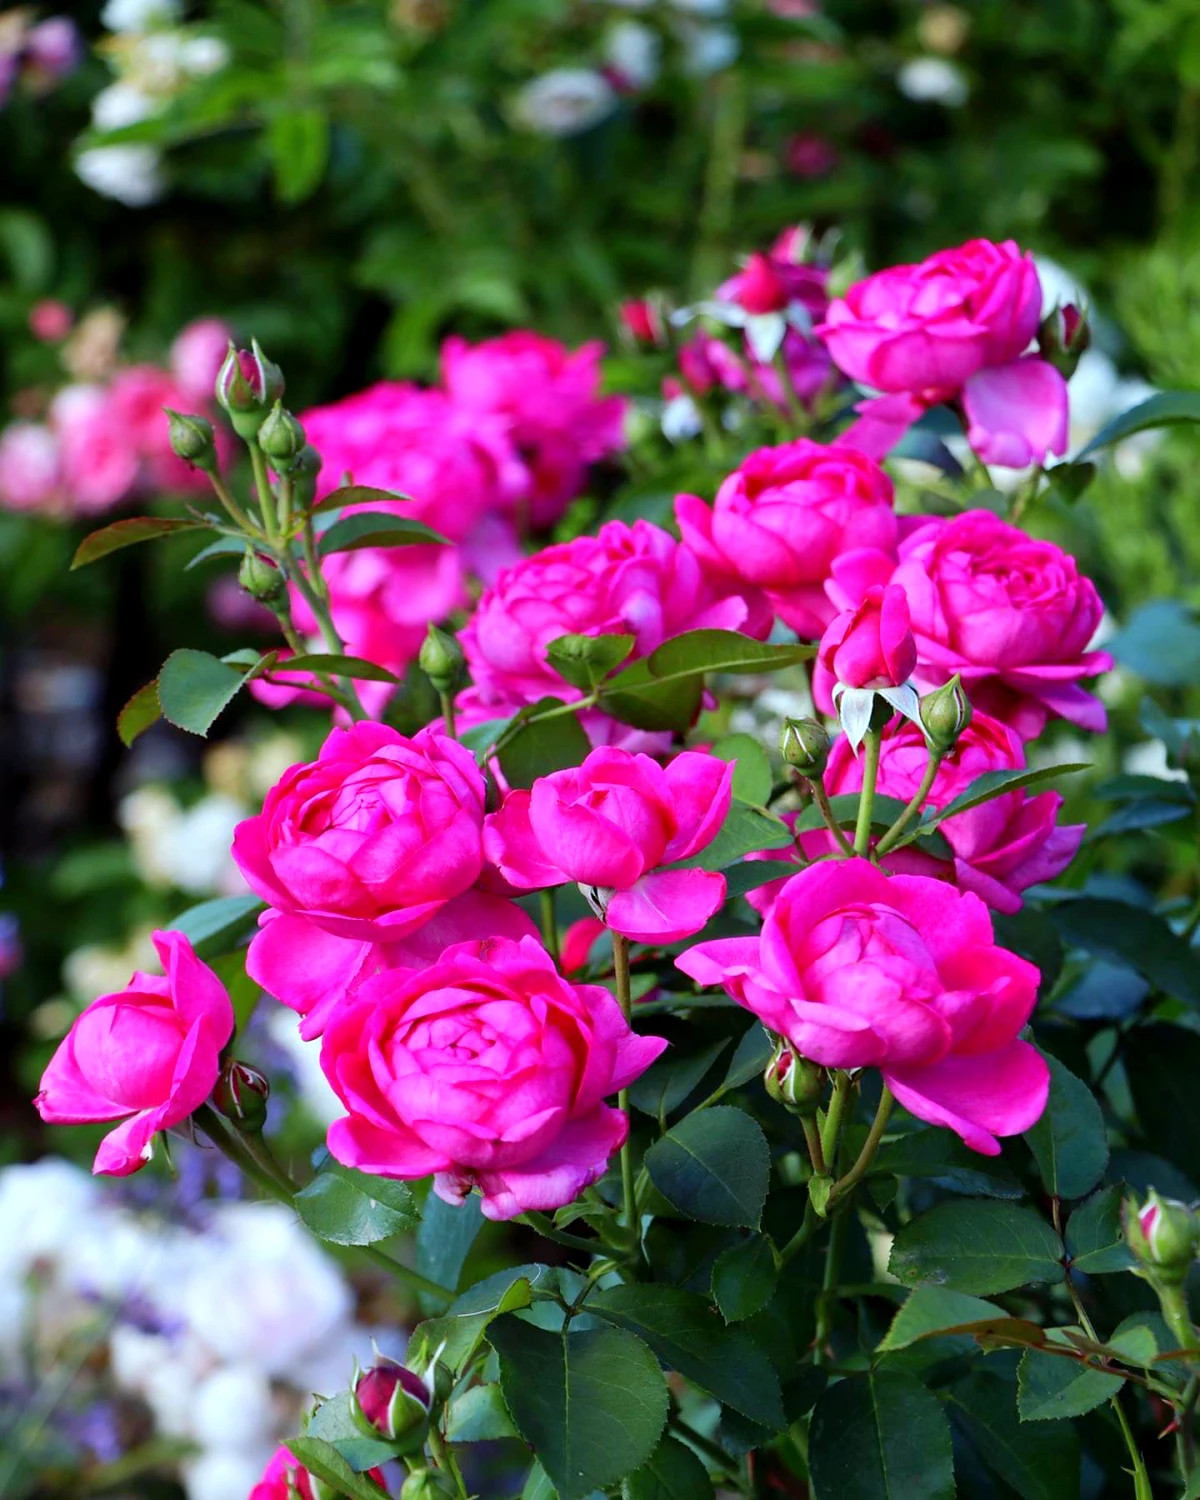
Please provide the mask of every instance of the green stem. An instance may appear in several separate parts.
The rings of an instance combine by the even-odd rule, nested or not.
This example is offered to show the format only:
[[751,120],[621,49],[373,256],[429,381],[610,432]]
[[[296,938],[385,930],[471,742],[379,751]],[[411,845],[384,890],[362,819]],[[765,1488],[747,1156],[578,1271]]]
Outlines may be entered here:
[[818,1216],[810,1200],[806,1203],[804,1216],[801,1226],[779,1253],[778,1264],[780,1268],[786,1265],[813,1236],[822,1221]]
[[275,518],[275,508],[276,502],[270,484],[266,460],[255,439],[248,439],[247,444],[250,455],[257,496],[262,517],[263,528],[269,540],[276,544],[280,540]]
[[453,695],[447,692],[439,692],[439,698],[443,721],[445,734],[451,738],[457,738],[456,713]]
[[820,1132],[815,1120],[807,1116],[800,1119],[808,1151],[815,1176],[822,1177],[828,1173],[822,1147]]
[[931,790],[946,751],[931,751],[921,783],[915,795],[880,839],[875,849],[876,857],[881,857],[892,848],[918,815]]
[[546,888],[540,892],[540,909],[542,933],[544,946],[558,968],[561,959],[554,888]]
[[887,1125],[895,1100],[889,1089],[885,1085],[867,1137],[857,1159],[847,1173],[835,1183],[830,1195],[829,1205],[830,1211],[836,1201],[848,1197],[866,1174],[875,1156]]
[[833,1309],[836,1299],[839,1270],[847,1220],[843,1215],[832,1220],[826,1252],[826,1257],[821,1291],[818,1297],[814,1349],[814,1364],[820,1366],[826,1363],[832,1320]]
[[454,1481],[459,1497],[463,1500],[467,1500],[467,1492],[453,1455],[442,1433],[435,1427],[431,1427],[428,1437],[430,1451],[438,1467],[450,1475]]
[[558,1230],[548,1216],[540,1212],[528,1211],[517,1217],[516,1221],[523,1224],[541,1236],[563,1246],[584,1251],[593,1256],[605,1249],[604,1245],[596,1240],[589,1240]]
[[668,1423],[686,1442],[708,1458],[728,1476],[736,1472],[736,1464],[730,1455],[715,1442],[705,1437],[676,1413],[672,1412]]
[[[306,575],[304,568],[295,565],[286,546],[279,544],[276,554],[281,570],[302,596],[316,620],[322,640],[328,652],[333,655],[345,655],[344,645],[334,625],[328,604],[319,589]],[[353,718],[361,722],[370,718],[362,703],[353,679],[339,676],[337,680],[347,700],[347,708]],[[320,580],[319,568],[314,576]]]
[[848,1101],[853,1088],[853,1081],[847,1072],[839,1071],[835,1073],[833,1092],[821,1132],[821,1144],[825,1162],[829,1168],[835,1167],[837,1150],[840,1140],[843,1119]]
[[812,778],[807,781],[812,793],[813,798],[836,842],[843,854],[852,855],[855,849],[838,822],[834,813],[822,780],[818,778]]
[[[631,1235],[635,1246],[641,1243],[637,1211],[631,1143],[628,1132],[621,1150],[622,1197],[624,1224]],[[632,1028],[632,1006],[630,976],[629,939],[614,931],[612,936],[617,999],[627,1024]],[[625,1113],[627,1121],[631,1120],[628,1090],[621,1090],[618,1096],[618,1107]]]
[[231,518],[242,530],[258,541],[265,541],[266,537],[261,527],[259,527],[234,499],[218,474],[210,473],[209,477],[213,490]]
[[870,850],[870,837],[873,807],[879,767],[882,734],[880,730],[870,729],[866,734],[864,746],[863,786],[860,795],[854,841],[854,853],[859,857],[867,857]]

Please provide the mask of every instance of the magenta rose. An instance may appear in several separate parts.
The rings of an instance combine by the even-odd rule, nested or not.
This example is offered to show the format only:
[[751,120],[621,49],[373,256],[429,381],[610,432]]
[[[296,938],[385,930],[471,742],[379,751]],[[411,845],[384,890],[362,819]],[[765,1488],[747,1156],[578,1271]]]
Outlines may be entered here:
[[590,342],[573,352],[555,340],[528,330],[517,330],[473,346],[455,336],[443,343],[441,361],[443,381],[452,400],[465,411],[500,419],[529,468],[532,483],[521,499],[534,526],[550,525],[583,488],[587,466],[623,449],[625,402],[620,396],[600,396],[602,344]]
[[853,688],[880,689],[900,686],[910,680],[917,663],[917,653],[910,622],[908,603],[903,589],[893,584],[869,587],[859,603],[837,615],[825,631],[818,650],[818,667],[826,680]]
[[381,943],[333,935],[306,917],[268,910],[259,918],[259,929],[246,954],[247,973],[263,990],[301,1015],[300,1036],[307,1041],[320,1036],[334,1008],[380,969],[421,969],[437,961],[446,948],[473,939],[500,937],[516,940],[538,934],[535,924],[515,903],[500,896],[472,889],[446,903],[408,937]]
[[851,449],[800,439],[775,447],[755,450],[721,484],[712,509],[696,496],[682,495],[676,499],[676,514],[683,539],[712,571],[763,589],[778,615],[803,637],[818,637],[835,615],[824,589],[834,559],[849,547],[871,547],[894,553],[898,535],[891,480],[874,460]]
[[322,1040],[321,1066],[348,1114],[329,1127],[328,1146],[338,1161],[369,1173],[404,1179],[434,1176],[434,1190],[454,1204],[478,1186],[487,1218],[506,1219],[528,1210],[551,1210],[571,1201],[600,1176],[628,1133],[626,1115],[602,1102],[641,1075],[667,1045],[662,1038],[635,1036],[607,988],[566,982],[537,941],[496,939],[460,944],[423,971],[379,973],[333,1013]]
[[[272,1457],[259,1481],[251,1492],[247,1500],[316,1500],[310,1474],[286,1448],[280,1447]],[[386,1488],[386,1478],[380,1469],[366,1471],[382,1488]]]
[[631,634],[635,637],[634,658],[646,656],[666,640],[687,631],[705,628],[737,629],[762,639],[770,630],[771,615],[764,601],[709,579],[693,551],[650,522],[639,520],[631,526],[617,520],[606,523],[597,533],[546,548],[502,571],[494,585],[484,590],[476,610],[459,635],[477,696],[500,704],[527,703],[546,695],[569,699],[580,696],[549,665],[545,648],[564,634]]
[[915,397],[915,405],[892,402],[866,403],[862,428],[847,440],[880,457],[924,408],[961,395],[968,416],[970,442],[986,461],[1020,466],[1066,450],[1068,405],[1065,381],[1052,367],[1036,357],[1022,358],[1038,330],[1043,296],[1033,259],[1012,242],[975,241],[935,254],[919,264],[891,267],[851,286],[843,298],[834,300],[817,332],[840,369],[859,383],[894,397]]
[[714,840],[730,808],[733,764],[696,752],[681,752],[665,768],[648,756],[615,749],[596,749],[577,767],[539,778],[530,790],[510,791],[499,811],[486,818],[484,852],[511,886],[520,890],[540,889],[572,881],[586,888],[595,907],[612,930],[639,941],[668,942],[694,933],[720,908],[726,892],[723,875],[696,869],[674,870],[661,868],[694,855]]
[[699,985],[721,987],[810,1060],[832,1068],[878,1067],[895,1097],[917,1118],[954,1130],[972,1149],[992,1156],[1000,1151],[996,1137],[1022,1133],[1039,1119],[1047,1099],[1050,1073],[1042,1056],[1018,1035],[1034,1008],[1039,977],[1036,967],[995,944],[988,909],[976,895],[921,876],[887,875],[863,859],[814,864],[788,880],[758,937],[728,939],[697,945],[675,960]]
[[188,940],[179,931],[154,932],[153,942],[165,972],[165,978],[135,972],[125,990],[98,998],[76,1020],[45,1070],[35,1104],[44,1121],[60,1125],[122,1120],[99,1144],[93,1172],[124,1176],[137,1171],[151,1159],[153,1135],[184,1120],[208,1098],[218,1077],[220,1052],[232,1036],[235,1016],[226,990],[212,970],[197,958]]
[[1108,653],[1087,649],[1104,611],[1093,583],[1079,573],[1074,559],[1052,542],[1032,538],[988,512],[977,509],[950,520],[930,519],[901,543],[898,566],[878,553],[846,553],[834,563],[830,595],[839,604],[850,605],[884,579],[905,590],[919,659],[913,680],[922,691],[939,686],[959,672],[974,706],[1010,725],[1026,741],[1037,736],[1051,716],[1063,717],[1081,728],[1103,733],[1106,723],[1105,709],[1079,682],[1113,666]]
[[365,722],[331,732],[315,762],[292,766],[268,793],[261,813],[237,825],[232,853],[248,884],[277,911],[306,918],[332,935],[368,942],[389,942],[405,937],[474,884],[482,867],[481,834],[486,787],[469,751],[456,741],[427,728],[410,739],[383,724]]

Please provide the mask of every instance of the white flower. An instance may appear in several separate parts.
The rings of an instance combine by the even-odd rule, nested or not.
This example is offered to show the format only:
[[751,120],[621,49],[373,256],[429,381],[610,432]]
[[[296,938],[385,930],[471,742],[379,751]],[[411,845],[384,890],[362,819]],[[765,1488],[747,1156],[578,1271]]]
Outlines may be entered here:
[[207,76],[218,72],[226,66],[230,59],[230,52],[226,43],[218,38],[209,36],[186,37],[180,52],[180,63],[185,72],[193,76]]
[[76,157],[74,165],[76,173],[85,184],[103,196],[115,199],[129,207],[143,207],[158,200],[165,190],[159,153],[153,146],[131,144],[96,147],[83,151]]
[[79,1236],[80,1224],[88,1222],[99,1196],[98,1186],[87,1172],[67,1161],[47,1157],[35,1163],[9,1166],[0,1171],[0,1221],[5,1231],[0,1237],[0,1280],[23,1278],[37,1261],[56,1261]]
[[211,1450],[182,1465],[183,1482],[188,1500],[231,1500],[252,1493],[273,1453],[273,1444],[253,1454]]
[[92,116],[94,125],[101,131],[116,130],[138,123],[153,116],[159,108],[158,102],[147,93],[127,82],[117,82],[100,91],[92,101]]
[[740,48],[738,36],[732,29],[723,26],[694,24],[689,21],[681,21],[675,29],[683,51],[682,63],[685,71],[696,77],[706,77],[721,71],[730,66],[736,61]]
[[970,90],[966,76],[959,67],[943,58],[932,56],[925,56],[906,62],[899,70],[896,76],[897,87],[904,96],[914,101],[937,103],[949,108],[958,108],[968,100]]
[[677,444],[695,437],[702,431],[703,426],[699,411],[691,397],[685,394],[681,394],[665,402],[661,417],[661,427],[663,434],[669,442]]
[[[201,1447],[255,1453],[271,1447],[276,1421],[269,1379],[260,1371],[244,1365],[230,1365],[216,1371],[195,1389],[192,1409],[191,1434]],[[342,1385],[348,1378],[348,1373],[343,1376]]]
[[653,84],[660,71],[661,39],[653,29],[637,21],[624,20],[614,24],[609,31],[605,43],[605,60],[629,87],[636,90],[646,89]]
[[533,80],[522,89],[514,101],[513,114],[518,125],[537,133],[559,136],[569,136],[589,129],[608,116],[617,105],[617,96],[609,82],[596,70],[584,68],[562,68],[552,70]]
[[182,13],[182,0],[107,0],[100,17],[102,23],[109,31],[124,32],[141,32],[160,25],[168,25],[179,19]]

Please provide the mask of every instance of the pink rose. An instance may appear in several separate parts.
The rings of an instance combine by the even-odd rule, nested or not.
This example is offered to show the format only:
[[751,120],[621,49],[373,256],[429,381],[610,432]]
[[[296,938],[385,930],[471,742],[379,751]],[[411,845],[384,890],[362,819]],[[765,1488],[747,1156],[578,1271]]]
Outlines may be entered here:
[[66,338],[74,323],[74,313],[68,305],[60,300],[47,298],[38,300],[29,311],[27,323],[31,333],[42,343],[56,343]]
[[834,561],[830,596],[846,606],[863,597],[868,587],[885,580],[905,590],[919,659],[913,680],[923,692],[960,673],[973,705],[1007,724],[1028,741],[1040,734],[1049,716],[1060,716],[1082,728],[1102,733],[1107,722],[1103,706],[1078,681],[1112,668],[1107,652],[1087,650],[1104,610],[1093,583],[1079,573],[1075,561],[1052,542],[1032,538],[988,512],[977,509],[950,520],[934,519],[916,529],[900,544],[898,566],[878,554],[851,552]]
[[470,890],[446,903],[415,932],[394,942],[381,943],[336,936],[305,917],[268,909],[259,919],[259,931],[251,943],[246,957],[247,974],[268,993],[301,1015],[300,1036],[307,1041],[320,1036],[334,1008],[380,969],[421,969],[437,961],[447,948],[472,939],[504,937],[515,941],[538,933],[534,922],[512,901],[477,890]]
[[633,659],[647,655],[672,636],[702,628],[738,629],[762,639],[770,630],[770,612],[761,599],[731,591],[732,585],[712,582],[691,549],[648,521],[638,520],[631,526],[619,521],[607,522],[595,536],[587,535],[544,549],[502,571],[495,584],[483,592],[476,610],[459,635],[475,689],[495,702],[532,702],[547,694],[569,700],[580,695],[549,666],[545,648],[565,634],[634,634]]
[[212,404],[217,376],[226,357],[232,338],[231,330],[221,319],[206,316],[188,323],[175,338],[170,348],[170,368],[179,389],[191,403],[201,403],[206,409]]
[[[310,1475],[285,1447],[280,1447],[273,1456],[259,1481],[251,1492],[247,1500],[314,1500],[314,1492]],[[380,1486],[386,1488],[385,1476],[378,1468],[367,1472]]]
[[395,502],[397,514],[424,522],[452,540],[462,540],[493,506],[509,506],[528,484],[528,472],[514,450],[503,419],[462,410],[443,393],[397,382],[383,382],[328,406],[311,409],[299,415],[309,441],[323,457],[317,493],[323,498],[347,482],[409,497]]
[[602,986],[574,985],[562,978],[537,941],[496,939],[460,944],[422,972],[381,972],[335,1012],[322,1039],[321,1066],[348,1114],[329,1127],[328,1148],[339,1161],[369,1173],[407,1180],[435,1174],[434,1189],[446,1202],[459,1203],[472,1187],[480,1188],[486,1217],[505,1220],[526,1211],[558,1209],[599,1178],[629,1131],[624,1113],[602,1102],[641,1075],[667,1045],[663,1039],[632,1034],[613,996]]
[[[910,845],[883,856],[886,870],[951,879],[960,889],[974,891],[994,910],[1011,914],[1022,907],[1021,893],[1029,887],[1056,878],[1073,860],[1085,831],[1085,825],[1057,826],[1056,819],[1064,800],[1055,790],[1032,794],[1018,788],[948,818],[939,828],[953,852],[953,864],[936,857],[921,845]],[[1019,770],[1025,767],[1024,743],[1012,729],[985,714],[977,712],[952,751],[941,762],[925,806],[943,808],[982,775],[999,770]],[[901,718],[884,731],[876,790],[906,803],[914,797],[922,782],[929,753],[920,727]],[[834,743],[823,781],[830,797],[861,791],[864,767],[843,736]],[[833,849],[832,836],[822,830],[801,835],[802,852],[809,860]],[[768,910],[778,888],[762,887],[747,897],[760,913]]]
[[60,473],[59,444],[54,432],[44,424],[28,421],[15,421],[4,428],[0,436],[0,505],[11,510],[33,510],[50,506],[57,496]]
[[[147,481],[155,489],[207,491],[209,482],[205,474],[176,457],[170,445],[169,422],[164,409],[185,410],[196,403],[196,398],[183,390],[165,370],[153,365],[136,365],[118,372],[108,390],[108,418],[120,429],[125,440],[145,463]],[[219,453],[225,454],[225,432],[219,426],[216,432]]]
[[849,687],[875,689],[901,686],[912,676],[917,664],[917,652],[910,624],[910,614],[904,590],[893,584],[869,587],[859,603],[837,615],[825,631],[819,646],[818,665],[826,678]]
[[365,722],[331,732],[315,762],[292,766],[266,796],[262,813],[237,825],[233,855],[250,887],[278,911],[304,917],[336,936],[371,942],[395,941],[416,929],[474,883],[482,867],[481,835],[485,787],[471,754],[455,741],[427,729],[410,739],[383,724]]
[[841,371],[866,386],[910,402],[869,402],[859,408],[865,418],[845,439],[878,457],[895,443],[923,408],[961,395],[969,419],[969,441],[985,460],[1018,467],[1066,450],[1068,405],[1065,380],[1039,357],[1021,358],[1037,332],[1043,298],[1035,264],[1012,242],[977,240],[939,253],[918,264],[892,267],[851,286],[843,298],[834,300],[817,331]]
[[818,637],[836,613],[824,589],[834,559],[849,547],[871,547],[895,553],[898,534],[891,481],[873,458],[837,445],[827,446],[804,438],[752,452],[721,484],[711,511],[697,496],[680,495],[675,505],[682,538],[711,570],[763,589],[777,613],[802,636]]
[[197,958],[188,940],[176,931],[153,933],[153,941],[166,974],[162,979],[135,971],[126,990],[98,998],[76,1020],[44,1072],[35,1105],[47,1123],[74,1124],[122,1120],[101,1142],[94,1161],[93,1172],[124,1176],[137,1171],[151,1159],[153,1135],[181,1122],[207,1100],[218,1077],[220,1052],[232,1035],[235,1016],[226,990],[212,970]]
[[916,1118],[954,1130],[970,1148],[992,1156],[1000,1151],[997,1138],[1029,1130],[1042,1113],[1048,1093],[1050,1071],[1038,1051],[1017,1036],[1034,1008],[1039,978],[1037,968],[995,944],[987,908],[977,896],[920,876],[886,875],[863,859],[814,864],[786,882],[758,938],[735,938],[700,944],[677,958],[677,966],[703,986],[719,986],[812,1061],[831,1068],[879,1067],[891,1092]]
[[603,345],[591,342],[574,351],[554,340],[528,330],[517,330],[473,346],[455,336],[443,343],[441,361],[443,381],[451,399],[466,412],[500,418],[530,469],[531,487],[521,500],[529,506],[529,518],[537,528],[551,524],[584,486],[586,466],[621,450],[625,445],[624,430],[625,400],[618,396],[601,397]]
[[614,749],[596,749],[578,767],[539,778],[530,790],[512,790],[485,823],[484,846],[487,857],[514,888],[528,891],[573,881],[592,890],[592,901],[612,930],[639,941],[669,942],[696,933],[724,902],[725,877],[698,869],[674,870],[660,868],[696,854],[714,840],[730,808],[733,764],[697,752],[682,752],[664,767],[647,756]]
[[112,508],[133,491],[139,480],[139,455],[131,436],[116,419],[106,390],[92,385],[70,385],[59,391],[51,405],[50,420],[60,442],[63,490],[70,506],[80,514],[91,515]]

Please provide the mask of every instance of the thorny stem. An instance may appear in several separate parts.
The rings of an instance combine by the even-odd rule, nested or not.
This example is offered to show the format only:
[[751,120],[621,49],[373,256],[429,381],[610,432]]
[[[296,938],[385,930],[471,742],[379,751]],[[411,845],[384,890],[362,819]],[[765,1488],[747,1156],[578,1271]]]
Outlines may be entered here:
[[[614,931],[612,935],[617,999],[627,1024],[632,1027],[632,1007],[630,977],[629,938]],[[640,1241],[631,1145],[628,1133],[621,1149],[621,1163],[623,1214],[624,1222],[636,1248]],[[622,1089],[618,1096],[618,1108],[629,1118],[628,1090]]]
[[867,857],[870,851],[870,836],[873,807],[879,766],[882,736],[881,731],[872,729],[867,732],[864,743],[863,785],[860,796],[854,841],[854,853],[859,857]]
[[946,752],[940,751],[931,751],[920,786],[911,800],[878,842],[875,852],[877,857],[884,855],[894,846],[920,812],[924,803],[930,792]]

